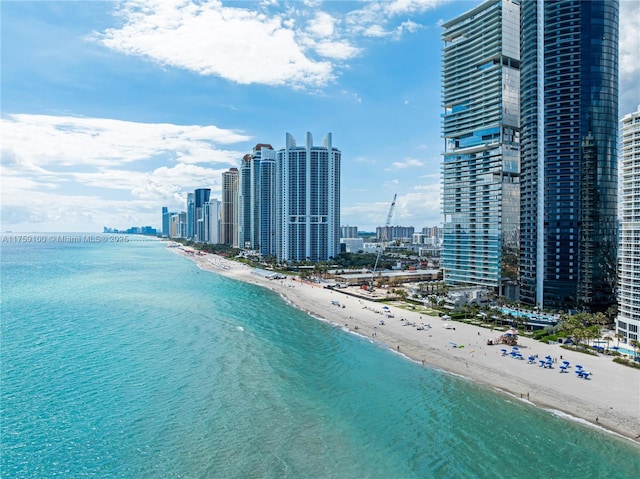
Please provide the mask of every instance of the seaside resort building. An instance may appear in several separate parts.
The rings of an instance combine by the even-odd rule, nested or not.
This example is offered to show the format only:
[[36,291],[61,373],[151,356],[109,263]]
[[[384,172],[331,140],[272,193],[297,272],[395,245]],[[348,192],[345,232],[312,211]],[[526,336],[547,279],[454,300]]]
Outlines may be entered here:
[[520,5],[519,0],[490,0],[444,24],[442,81],[443,89],[443,134],[445,141],[442,170],[444,223],[442,264],[446,283],[455,286],[481,286],[502,294],[502,287],[507,277],[516,278],[516,266],[505,262],[505,251],[517,249],[519,218],[519,171]]
[[521,153],[520,300],[527,305],[556,309],[583,308],[602,311],[614,303],[617,254],[617,159],[616,146],[618,130],[618,0],[596,1],[573,0],[553,1],[523,0],[521,8]]
[[618,293],[619,307],[616,328],[616,332],[622,335],[625,341],[638,340],[638,329],[640,325],[640,105],[637,111],[622,118],[621,163],[621,225],[619,261],[619,286]]
[[277,210],[275,244],[275,256],[280,261],[323,261],[337,256],[340,252],[340,172],[341,152],[332,146],[332,136],[329,132],[323,140],[322,146],[314,146],[311,133],[306,134],[304,146],[297,146],[294,137],[287,132],[285,147],[277,152],[275,157]]
[[247,154],[243,158],[240,170],[239,227],[240,245],[245,249],[257,250],[263,255],[275,255],[275,205],[277,199],[275,193],[275,152],[270,144],[257,144],[254,148],[252,154]]

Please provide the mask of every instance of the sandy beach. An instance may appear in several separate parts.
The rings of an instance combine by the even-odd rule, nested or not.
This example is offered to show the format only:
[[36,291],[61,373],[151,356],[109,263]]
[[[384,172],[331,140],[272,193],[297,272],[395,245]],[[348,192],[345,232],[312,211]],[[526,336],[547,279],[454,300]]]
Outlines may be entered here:
[[[254,274],[249,266],[210,254],[197,255],[187,254],[179,247],[173,250],[193,260],[204,270],[212,271],[231,278],[267,287],[281,294],[302,310],[375,340],[421,364],[455,374],[543,408],[567,414],[640,443],[640,370],[614,363],[608,356],[592,356],[563,349],[556,345],[548,345],[523,336],[518,339],[518,347],[523,356],[523,360],[503,355],[502,348],[511,351],[511,347],[504,345],[487,345],[487,340],[494,340],[503,333],[485,328],[452,321],[449,330],[439,317],[428,316],[391,306],[388,313],[394,317],[387,317],[383,310],[383,304],[352,296],[314,284],[289,279],[273,280]],[[580,379],[575,373],[575,365],[582,365],[583,369],[592,373],[589,379]],[[556,359],[552,369],[540,367],[538,361],[546,356]],[[563,360],[569,361],[570,366],[565,374],[559,371]],[[526,359],[532,355],[539,355],[533,365]]]

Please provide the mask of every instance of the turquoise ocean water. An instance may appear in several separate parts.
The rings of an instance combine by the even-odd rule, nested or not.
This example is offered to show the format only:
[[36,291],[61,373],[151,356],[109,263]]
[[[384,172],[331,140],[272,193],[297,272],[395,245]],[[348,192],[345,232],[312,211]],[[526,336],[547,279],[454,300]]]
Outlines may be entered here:
[[173,253],[161,243],[131,236],[128,243],[1,243],[1,478],[366,478],[640,478],[640,447],[626,440],[530,406],[457,377],[421,367],[376,344],[300,312],[268,290],[199,270],[194,263]]

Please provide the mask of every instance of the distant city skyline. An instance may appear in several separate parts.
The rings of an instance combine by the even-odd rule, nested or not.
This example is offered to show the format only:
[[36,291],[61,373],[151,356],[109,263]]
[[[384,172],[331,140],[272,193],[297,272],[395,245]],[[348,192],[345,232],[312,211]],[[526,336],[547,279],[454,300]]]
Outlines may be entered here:
[[[1,104],[2,155],[1,160],[2,231],[101,231],[104,226],[123,228],[136,223],[161,229],[159,207],[182,212],[188,192],[210,187],[212,198],[222,199],[221,173],[240,166],[243,157],[258,143],[268,143],[280,150],[285,131],[300,136],[306,131],[331,132],[342,153],[341,223],[371,232],[383,224],[395,192],[398,196],[392,224],[420,228],[442,224],[441,169],[444,141],[441,137],[441,24],[479,5],[480,1],[417,0],[376,2],[216,2],[150,3],[144,11],[134,2],[0,2],[2,51]],[[620,117],[634,111],[639,101],[640,67],[637,57],[640,27],[640,2],[622,0],[620,18]]]

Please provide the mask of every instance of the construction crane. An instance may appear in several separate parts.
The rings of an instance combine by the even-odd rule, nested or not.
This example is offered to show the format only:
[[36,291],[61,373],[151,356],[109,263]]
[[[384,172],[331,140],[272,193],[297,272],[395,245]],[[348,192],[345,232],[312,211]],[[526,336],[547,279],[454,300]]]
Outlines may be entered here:
[[[372,273],[369,289],[372,292],[374,289],[374,283],[375,275],[379,260],[383,249],[381,245],[378,249],[376,259]],[[391,204],[385,224],[385,228],[389,226],[392,218],[395,206],[397,194],[394,194],[393,200]]]

